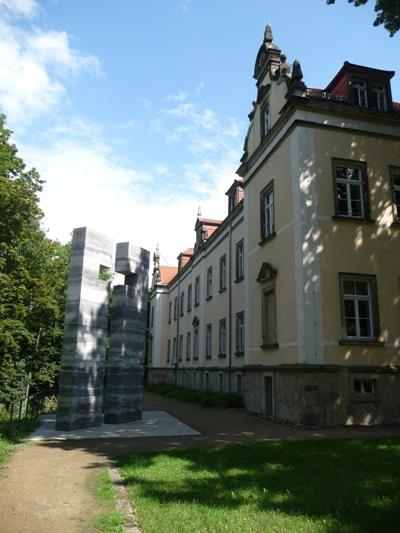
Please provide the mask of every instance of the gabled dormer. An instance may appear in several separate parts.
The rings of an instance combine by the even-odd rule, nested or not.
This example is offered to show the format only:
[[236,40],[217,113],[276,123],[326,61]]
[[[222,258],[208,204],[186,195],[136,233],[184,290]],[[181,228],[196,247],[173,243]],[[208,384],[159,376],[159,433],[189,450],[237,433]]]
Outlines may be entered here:
[[225,194],[228,196],[228,213],[229,215],[242,200],[244,196],[243,178],[236,178],[231,186]]
[[196,237],[196,241],[194,249],[194,253],[201,249],[203,245],[206,241],[215,231],[221,223],[221,220],[208,219],[198,216],[195,226]]
[[178,258],[178,271],[179,271],[190,261],[193,256],[194,252],[193,248],[189,248],[179,254],[177,260]]
[[325,93],[341,96],[343,100],[357,106],[367,108],[383,111],[391,111],[393,106],[390,80],[392,79],[395,73],[394,71],[388,71],[352,64],[346,61],[340,70],[326,88]]

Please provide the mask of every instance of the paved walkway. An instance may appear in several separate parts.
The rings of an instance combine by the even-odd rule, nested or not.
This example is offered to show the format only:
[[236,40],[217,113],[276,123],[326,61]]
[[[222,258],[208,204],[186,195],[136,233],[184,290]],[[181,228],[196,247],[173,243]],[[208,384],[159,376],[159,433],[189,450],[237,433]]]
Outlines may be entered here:
[[167,449],[178,447],[220,445],[228,443],[279,440],[318,439],[346,437],[357,437],[400,436],[400,428],[344,428],[320,430],[303,430],[272,423],[264,419],[237,411],[204,408],[151,394],[145,394],[145,411],[166,411],[201,434],[191,436],[116,438],[52,441],[44,441],[29,444],[15,453],[1,474],[0,485],[0,533],[56,533],[60,532],[70,533],[92,531],[91,526],[100,506],[91,489],[102,468],[106,466],[109,458],[126,453]]

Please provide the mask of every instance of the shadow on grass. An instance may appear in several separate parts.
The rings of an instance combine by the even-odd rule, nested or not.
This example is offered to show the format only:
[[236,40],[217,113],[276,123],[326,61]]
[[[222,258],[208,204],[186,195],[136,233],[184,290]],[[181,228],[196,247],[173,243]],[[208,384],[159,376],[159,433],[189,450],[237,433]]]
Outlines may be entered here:
[[233,445],[215,448],[176,450],[160,453],[132,455],[117,460],[132,496],[137,501],[143,499],[156,510],[160,504],[168,505],[179,502],[180,506],[197,504],[204,509],[223,509],[227,511],[243,508],[262,515],[271,512],[307,518],[320,524],[325,532],[342,531],[356,532],[377,531],[398,531],[400,520],[400,438],[388,439],[329,440],[321,441],[258,443],[250,445]]

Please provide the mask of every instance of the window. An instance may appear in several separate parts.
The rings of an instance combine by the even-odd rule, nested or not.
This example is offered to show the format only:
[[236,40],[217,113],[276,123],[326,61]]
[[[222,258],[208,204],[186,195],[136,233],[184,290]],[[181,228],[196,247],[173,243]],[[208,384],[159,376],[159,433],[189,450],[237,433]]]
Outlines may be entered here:
[[354,392],[358,395],[366,397],[372,397],[376,396],[376,379],[354,379],[353,384]]
[[221,371],[221,373],[219,373],[219,392],[222,393],[224,392],[224,375]]
[[152,363],[153,347],[153,340],[152,335],[149,336],[148,351],[148,355],[149,363]]
[[379,333],[378,328],[378,316],[377,301],[376,280],[375,276],[361,275],[341,274],[340,277],[342,300],[342,330],[343,338],[349,340],[373,340],[377,338]]
[[195,328],[194,326],[193,337],[193,359],[196,360],[198,359],[199,349],[199,328],[197,325]]
[[236,190],[235,190],[231,192],[228,197],[228,213],[231,213],[236,206],[237,204],[237,199]]
[[220,257],[219,266],[219,290],[222,291],[226,289],[226,254],[224,254],[224,255]]
[[242,396],[242,375],[240,374],[236,374],[236,393],[241,396]]
[[191,356],[191,332],[187,332],[186,345],[186,359],[189,360],[190,360]]
[[354,81],[352,84],[352,91],[354,104],[359,106],[362,107],[368,107],[367,90],[366,82],[358,81]]
[[189,284],[188,289],[187,306],[187,312],[190,312],[192,308],[192,284]]
[[171,341],[172,340],[168,339],[167,352],[167,363],[169,363],[171,359]]
[[180,295],[180,316],[183,316],[184,314],[184,293],[183,291]]
[[195,278],[195,288],[194,301],[194,305],[197,306],[199,305],[200,299],[200,278],[199,276]]
[[174,299],[174,320],[178,319],[177,318],[178,310],[178,299],[176,296]]
[[274,211],[274,198],[273,181],[261,192],[260,199],[260,211],[261,233],[261,239],[265,239],[275,234]]
[[210,324],[209,323],[206,327],[206,348],[205,353],[206,357],[211,358],[212,354],[212,325]]
[[263,346],[269,346],[277,344],[276,318],[276,299],[275,288],[269,288],[262,291],[262,324]]
[[368,219],[369,215],[368,186],[366,164],[362,162],[351,162],[334,160],[335,191],[336,197],[336,216],[353,218]]
[[177,360],[177,340],[175,336],[173,339],[173,349],[172,360],[172,364],[176,364]]
[[151,308],[151,314],[150,323],[150,327],[153,327],[154,323],[154,304]]
[[373,107],[380,110],[384,111],[388,111],[387,110],[386,91],[384,86],[379,84],[373,84],[372,87],[372,93]]
[[243,354],[244,350],[244,312],[241,312],[236,314],[236,355],[240,355]]
[[183,334],[179,335],[179,351],[178,353],[179,361],[182,361],[183,349]]
[[219,356],[226,355],[226,319],[221,319],[219,322]]
[[269,108],[268,103],[261,108],[261,137],[265,137],[267,134],[270,128],[270,123]]
[[168,323],[171,323],[172,311],[172,302],[169,302],[168,320]]
[[393,193],[394,213],[394,218],[396,222],[400,222],[400,168],[391,167],[391,171],[392,185]]
[[206,293],[206,299],[211,299],[212,297],[212,266],[210,266],[207,270],[207,274]]
[[236,281],[241,281],[244,277],[244,246],[243,239],[236,244]]

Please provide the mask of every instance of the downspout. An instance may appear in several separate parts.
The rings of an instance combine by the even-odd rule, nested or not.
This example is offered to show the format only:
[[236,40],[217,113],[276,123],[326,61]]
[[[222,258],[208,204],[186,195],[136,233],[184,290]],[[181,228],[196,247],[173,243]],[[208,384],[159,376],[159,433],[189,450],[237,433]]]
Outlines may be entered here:
[[177,340],[176,344],[176,348],[177,354],[176,352],[175,369],[175,375],[174,377],[175,387],[177,384],[178,367],[179,361],[179,355],[180,343],[179,339],[180,323],[180,271],[178,271],[178,286],[177,307],[177,317],[176,338]]
[[229,265],[228,278],[229,282],[228,291],[228,328],[229,332],[228,349],[229,352],[228,357],[228,381],[229,393],[233,392],[232,391],[232,219],[229,225],[229,248],[228,252],[229,260]]

